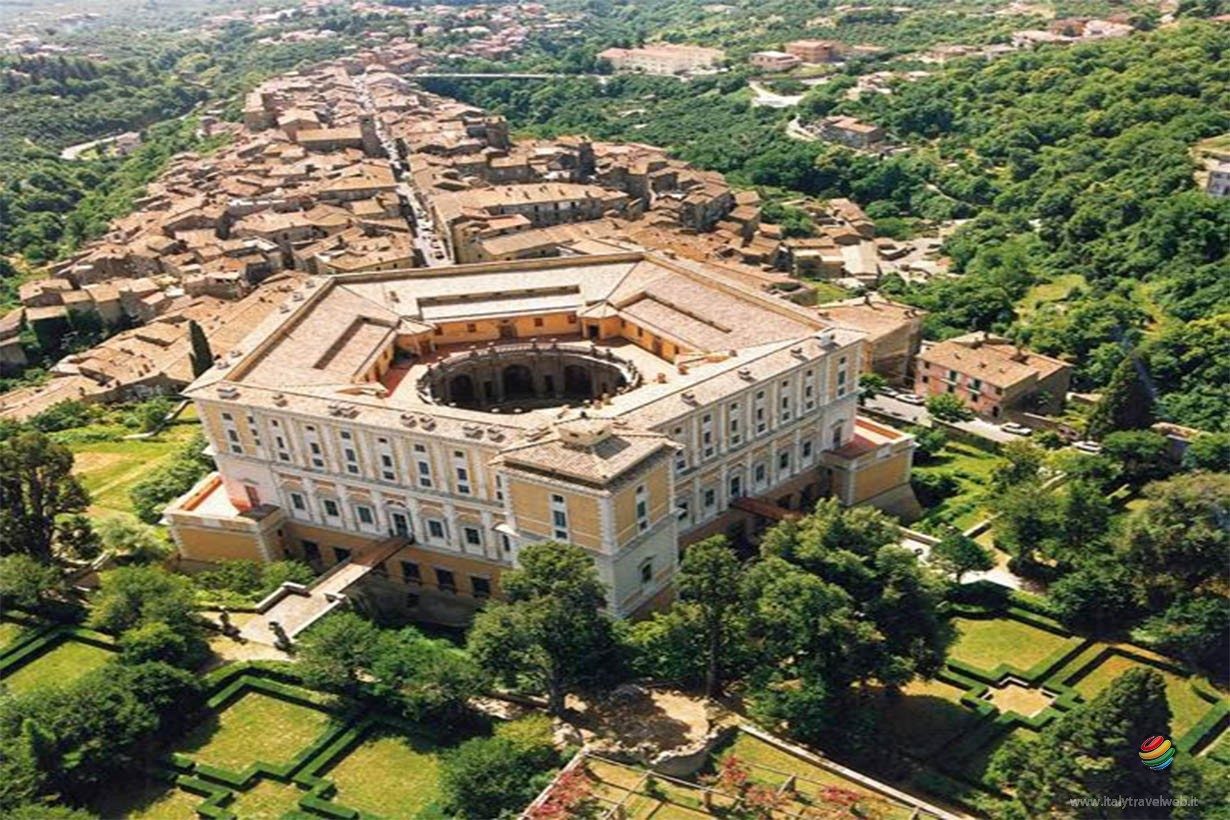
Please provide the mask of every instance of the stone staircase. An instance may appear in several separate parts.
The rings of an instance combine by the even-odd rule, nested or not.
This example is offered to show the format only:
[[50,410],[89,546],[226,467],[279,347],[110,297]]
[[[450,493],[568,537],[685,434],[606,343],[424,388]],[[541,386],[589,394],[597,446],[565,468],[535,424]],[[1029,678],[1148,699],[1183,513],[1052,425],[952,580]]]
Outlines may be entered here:
[[286,582],[257,605],[257,614],[239,631],[242,639],[284,648],[300,633],[329,613],[348,604],[346,591],[378,567],[387,559],[408,543],[404,536],[396,536],[364,549],[331,568],[309,585]]

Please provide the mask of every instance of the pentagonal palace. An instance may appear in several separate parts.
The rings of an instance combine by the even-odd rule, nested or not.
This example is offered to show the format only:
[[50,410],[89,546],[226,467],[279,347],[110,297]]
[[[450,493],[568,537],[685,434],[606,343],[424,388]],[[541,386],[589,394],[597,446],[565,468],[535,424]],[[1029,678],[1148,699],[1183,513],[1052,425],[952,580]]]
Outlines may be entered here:
[[236,349],[226,353],[186,391],[199,409],[219,470],[170,506],[167,516],[184,562],[298,557],[321,569],[349,567],[338,587],[371,607],[408,607],[422,619],[459,624],[486,597],[500,595],[499,574],[514,565],[522,545],[548,539],[572,542],[590,551],[609,590],[608,609],[619,618],[641,613],[667,601],[682,546],[718,532],[742,538],[767,522],[831,494],[847,504],[893,505],[907,496],[913,439],[855,416],[862,334],[824,322],[815,312],[733,281],[719,268],[639,251],[311,278]]

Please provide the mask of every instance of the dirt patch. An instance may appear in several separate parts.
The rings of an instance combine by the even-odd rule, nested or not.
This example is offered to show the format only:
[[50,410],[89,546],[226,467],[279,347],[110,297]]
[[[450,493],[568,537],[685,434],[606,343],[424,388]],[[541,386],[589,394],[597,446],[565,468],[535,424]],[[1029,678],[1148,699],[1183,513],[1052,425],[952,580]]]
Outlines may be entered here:
[[1014,681],[1008,681],[1002,685],[990,688],[986,695],[986,699],[1002,712],[1015,712],[1025,717],[1030,717],[1049,707],[1055,698],[1040,689],[1023,685]]
[[689,745],[703,739],[711,728],[710,707],[706,701],[669,690],[652,690],[634,686],[622,686],[600,701],[589,703],[570,699],[571,721],[586,737],[595,736],[612,744],[627,748],[651,748],[655,751],[666,751]]

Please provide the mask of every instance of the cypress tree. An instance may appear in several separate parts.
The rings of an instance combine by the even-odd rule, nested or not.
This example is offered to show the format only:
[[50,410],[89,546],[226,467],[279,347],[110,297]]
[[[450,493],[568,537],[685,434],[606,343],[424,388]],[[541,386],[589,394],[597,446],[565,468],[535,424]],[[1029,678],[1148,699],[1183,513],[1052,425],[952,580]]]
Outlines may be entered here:
[[189,320],[188,330],[191,346],[190,358],[194,377],[199,377],[213,365],[213,355],[208,340],[199,324],[194,320]]
[[1144,366],[1137,353],[1130,353],[1116,369],[1089,419],[1087,434],[1096,439],[1116,430],[1147,429],[1155,420],[1153,409],[1154,400],[1149,387],[1145,384],[1142,372]]

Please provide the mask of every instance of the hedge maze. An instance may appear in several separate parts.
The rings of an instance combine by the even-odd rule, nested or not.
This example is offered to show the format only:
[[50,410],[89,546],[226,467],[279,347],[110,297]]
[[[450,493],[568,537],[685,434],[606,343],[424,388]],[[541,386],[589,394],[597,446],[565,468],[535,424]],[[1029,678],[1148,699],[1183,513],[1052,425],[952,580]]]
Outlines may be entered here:
[[[1172,713],[1172,738],[1181,752],[1195,753],[1216,739],[1230,722],[1230,701],[1205,681],[1167,659],[1136,647],[1108,644],[1072,635],[1056,622],[1020,608],[997,610],[959,605],[952,613],[956,622],[981,625],[970,633],[977,644],[972,650],[959,639],[935,682],[914,689],[923,693],[940,692],[955,696],[961,711],[950,710],[945,729],[927,733],[925,742],[907,747],[908,755],[924,767],[914,784],[952,799],[965,800],[977,791],[998,792],[996,786],[985,777],[985,767],[996,748],[1011,736],[1029,741],[1063,714],[1090,700],[1128,667],[1139,665],[1156,669],[1165,676]],[[1001,625],[1003,640],[995,653],[989,652],[988,639]],[[1002,658],[997,664],[974,664],[961,657]],[[1038,707],[1020,711],[998,707],[1014,702]],[[1039,658],[1027,667],[1018,660]]]
[[[185,791],[202,799],[195,809],[198,816],[218,820],[258,817],[281,817],[296,820],[371,820],[382,815],[342,803],[331,775],[372,738],[395,737],[412,741],[422,756],[417,772],[394,771],[399,760],[371,761],[372,794],[354,791],[364,804],[395,808],[397,817],[439,818],[434,760],[436,749],[417,726],[386,715],[359,714],[298,685],[285,673],[258,662],[231,665],[215,673],[207,718],[187,735],[167,758],[158,776],[171,788]],[[293,732],[284,731],[289,724],[297,724]]]

